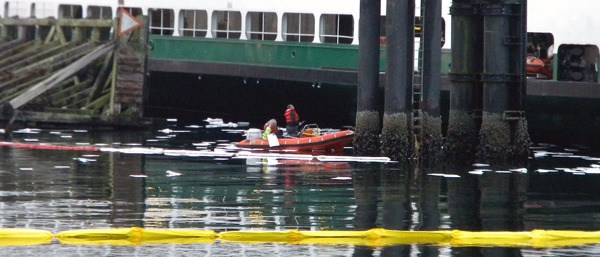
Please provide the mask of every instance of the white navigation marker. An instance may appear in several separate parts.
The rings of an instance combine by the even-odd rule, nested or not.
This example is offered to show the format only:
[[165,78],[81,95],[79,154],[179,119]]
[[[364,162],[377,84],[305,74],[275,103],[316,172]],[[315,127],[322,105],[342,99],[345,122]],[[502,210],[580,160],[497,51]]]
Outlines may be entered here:
[[118,36],[122,36],[140,27],[142,24],[139,20],[132,16],[128,11],[121,7],[120,12],[119,27]]

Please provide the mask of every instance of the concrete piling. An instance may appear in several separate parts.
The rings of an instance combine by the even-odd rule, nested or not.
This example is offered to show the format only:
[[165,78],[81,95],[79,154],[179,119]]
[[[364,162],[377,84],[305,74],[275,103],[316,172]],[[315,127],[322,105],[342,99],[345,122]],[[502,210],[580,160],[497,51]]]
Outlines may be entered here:
[[381,5],[379,0],[360,0],[360,10],[361,16],[359,22],[359,70],[358,75],[357,98],[356,134],[354,140],[354,154],[360,156],[376,156],[380,155],[380,141],[379,137],[380,127],[380,112],[381,106],[378,93],[379,83],[379,57],[380,15]]

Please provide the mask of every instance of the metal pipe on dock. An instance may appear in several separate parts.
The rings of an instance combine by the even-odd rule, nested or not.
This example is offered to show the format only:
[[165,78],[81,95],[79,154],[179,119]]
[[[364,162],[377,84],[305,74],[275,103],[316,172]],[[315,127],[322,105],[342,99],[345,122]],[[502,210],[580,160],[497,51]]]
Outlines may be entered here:
[[449,78],[451,82],[448,124],[445,146],[446,157],[454,162],[470,162],[474,160],[477,147],[479,143],[478,135],[480,126],[481,104],[481,96],[482,87],[478,76],[482,72],[483,46],[480,42],[482,37],[482,18],[476,11],[477,7],[477,1],[469,0],[454,0],[450,9],[452,26],[451,32],[452,44],[451,54],[452,60],[451,72]]
[[360,7],[359,34],[359,64],[357,94],[357,109],[355,135],[353,144],[354,148],[354,154],[361,156],[376,156],[380,155],[380,145],[379,141],[380,125],[380,103],[378,94],[379,82],[379,52],[380,20],[381,4],[379,0],[360,0]]
[[409,129],[408,119],[410,115],[408,107],[409,101],[409,97],[412,97],[412,82],[414,63],[413,53],[414,45],[414,13],[415,5],[414,1],[396,0],[391,0],[387,2],[386,26],[387,36],[387,57],[388,63],[386,75],[382,137],[382,149],[383,155],[389,157],[393,160],[405,160],[411,157],[415,147],[410,144],[412,134]]

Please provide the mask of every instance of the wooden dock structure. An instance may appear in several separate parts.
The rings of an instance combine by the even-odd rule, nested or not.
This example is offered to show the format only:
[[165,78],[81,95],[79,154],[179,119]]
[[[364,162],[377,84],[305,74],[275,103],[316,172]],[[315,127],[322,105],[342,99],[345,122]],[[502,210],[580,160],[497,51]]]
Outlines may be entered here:
[[146,29],[138,30],[134,33],[121,38],[113,38],[111,31],[116,29],[116,21],[111,19],[56,19],[52,18],[36,19],[32,18],[22,19],[0,18],[0,105],[2,110],[0,118],[8,121],[7,128],[15,122],[42,122],[76,124],[141,126],[146,122],[142,118],[142,92],[145,70],[146,46]]

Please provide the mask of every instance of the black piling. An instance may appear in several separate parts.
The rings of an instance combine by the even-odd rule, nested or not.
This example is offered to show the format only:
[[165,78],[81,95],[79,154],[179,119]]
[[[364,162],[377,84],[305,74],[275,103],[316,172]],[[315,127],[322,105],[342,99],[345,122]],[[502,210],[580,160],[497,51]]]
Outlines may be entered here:
[[451,49],[452,65],[449,77],[451,82],[449,120],[445,145],[445,152],[450,162],[470,162],[474,160],[479,140],[478,134],[480,126],[482,85],[479,80],[479,75],[482,71],[483,50],[482,46],[483,20],[477,11],[478,7],[475,0],[454,0],[450,9],[452,26],[451,33]]
[[484,18],[484,63],[481,78],[483,85],[483,103],[482,120],[480,132],[480,142],[477,157],[482,160],[496,160],[505,161],[526,160],[528,153],[529,140],[526,123],[523,112],[523,89],[525,85],[525,71],[524,67],[526,40],[524,36],[526,12],[524,1],[505,0],[485,3],[481,6],[481,12]]
[[359,34],[359,64],[357,94],[357,112],[354,142],[354,154],[360,156],[376,156],[380,155],[380,142],[379,138],[380,128],[380,114],[381,104],[377,93],[379,85],[379,48],[380,26],[380,19],[381,5],[379,0],[360,0],[360,7]]
[[421,4],[422,6],[423,28],[423,34],[421,40],[423,40],[423,51],[424,55],[423,62],[423,99],[422,106],[423,110],[422,123],[422,146],[419,154],[423,162],[435,162],[443,156],[442,149],[443,142],[442,127],[442,120],[440,108],[441,77],[441,37],[442,31],[441,8],[441,0],[422,0]]
[[396,0],[389,0],[387,3],[386,24],[387,38],[387,57],[388,63],[386,75],[382,137],[382,150],[384,155],[389,157],[393,160],[405,160],[411,157],[415,147],[410,144],[412,134],[409,129],[408,119],[410,115],[408,108],[408,101],[412,95],[411,89],[414,63],[413,53],[414,45],[414,13],[415,5],[414,1]]

